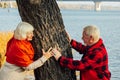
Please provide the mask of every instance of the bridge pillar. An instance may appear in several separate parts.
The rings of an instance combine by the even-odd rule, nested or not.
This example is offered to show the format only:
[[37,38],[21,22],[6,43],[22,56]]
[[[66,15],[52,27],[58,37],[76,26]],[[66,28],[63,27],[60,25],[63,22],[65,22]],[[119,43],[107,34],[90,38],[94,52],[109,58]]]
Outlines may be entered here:
[[9,1],[9,7],[12,8],[13,8],[13,5],[11,1]]
[[100,11],[101,9],[101,2],[94,1],[96,2],[94,2],[95,4],[95,9],[96,11]]

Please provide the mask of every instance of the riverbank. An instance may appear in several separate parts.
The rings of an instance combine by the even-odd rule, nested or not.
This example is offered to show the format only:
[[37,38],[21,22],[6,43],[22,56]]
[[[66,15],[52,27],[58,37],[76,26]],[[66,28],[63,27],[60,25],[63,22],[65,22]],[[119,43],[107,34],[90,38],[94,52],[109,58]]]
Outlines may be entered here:
[[0,8],[17,8],[17,6],[16,1],[0,1]]
[[[94,6],[95,8],[95,3],[91,1],[92,2],[88,1],[57,1],[57,3],[60,9],[74,9],[87,10],[94,10],[95,9]],[[111,2],[104,4],[106,2],[101,2],[101,6],[100,4],[102,10],[120,10],[120,2],[113,2],[113,5]],[[17,8],[17,6],[16,1],[0,1],[0,8]]]
[[[82,5],[80,1],[73,1],[75,2],[71,1],[67,2],[68,1],[57,1],[57,3],[60,9],[93,9],[95,7],[91,5],[91,4],[87,6],[84,6],[83,3]],[[0,7],[3,8],[17,8],[17,6],[16,1],[1,1],[0,3]]]

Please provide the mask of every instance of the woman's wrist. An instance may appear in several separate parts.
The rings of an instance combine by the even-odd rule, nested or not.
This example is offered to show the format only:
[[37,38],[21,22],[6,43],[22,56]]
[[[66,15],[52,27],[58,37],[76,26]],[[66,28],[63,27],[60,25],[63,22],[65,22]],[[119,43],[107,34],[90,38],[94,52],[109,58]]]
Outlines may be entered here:
[[47,60],[47,58],[43,55],[40,59],[42,63],[46,62]]

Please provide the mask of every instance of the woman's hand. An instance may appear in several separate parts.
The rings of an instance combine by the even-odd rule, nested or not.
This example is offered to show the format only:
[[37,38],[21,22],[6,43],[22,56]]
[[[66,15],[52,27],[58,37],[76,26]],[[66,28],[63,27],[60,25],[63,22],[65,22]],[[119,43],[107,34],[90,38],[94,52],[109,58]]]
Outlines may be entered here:
[[47,52],[44,51],[44,49],[42,49],[43,56],[47,59],[49,59],[52,55],[51,56],[52,52],[52,48],[53,47],[49,48]]
[[58,48],[53,48],[52,50],[52,54],[55,58],[57,60],[62,56],[61,53],[56,49]]

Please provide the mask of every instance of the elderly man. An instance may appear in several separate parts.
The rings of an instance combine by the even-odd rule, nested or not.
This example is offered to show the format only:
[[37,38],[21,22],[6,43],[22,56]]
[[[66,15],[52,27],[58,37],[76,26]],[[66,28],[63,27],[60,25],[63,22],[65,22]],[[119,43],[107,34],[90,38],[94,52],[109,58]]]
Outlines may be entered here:
[[96,26],[92,25],[90,25],[86,26],[83,30],[82,39],[84,42],[84,46],[83,44],[72,39],[71,41],[70,39],[70,43],[72,47],[72,48],[79,52],[79,53],[84,55],[82,56],[81,60],[74,60],[70,58],[67,58],[61,55],[61,54],[57,48],[55,48],[51,51],[54,53],[52,53],[55,58],[60,64],[62,67],[66,67],[74,70],[79,70],[80,72],[80,80],[110,80],[111,74],[108,68],[108,55],[104,44],[103,43],[102,39],[100,37],[100,32],[98,28]]

